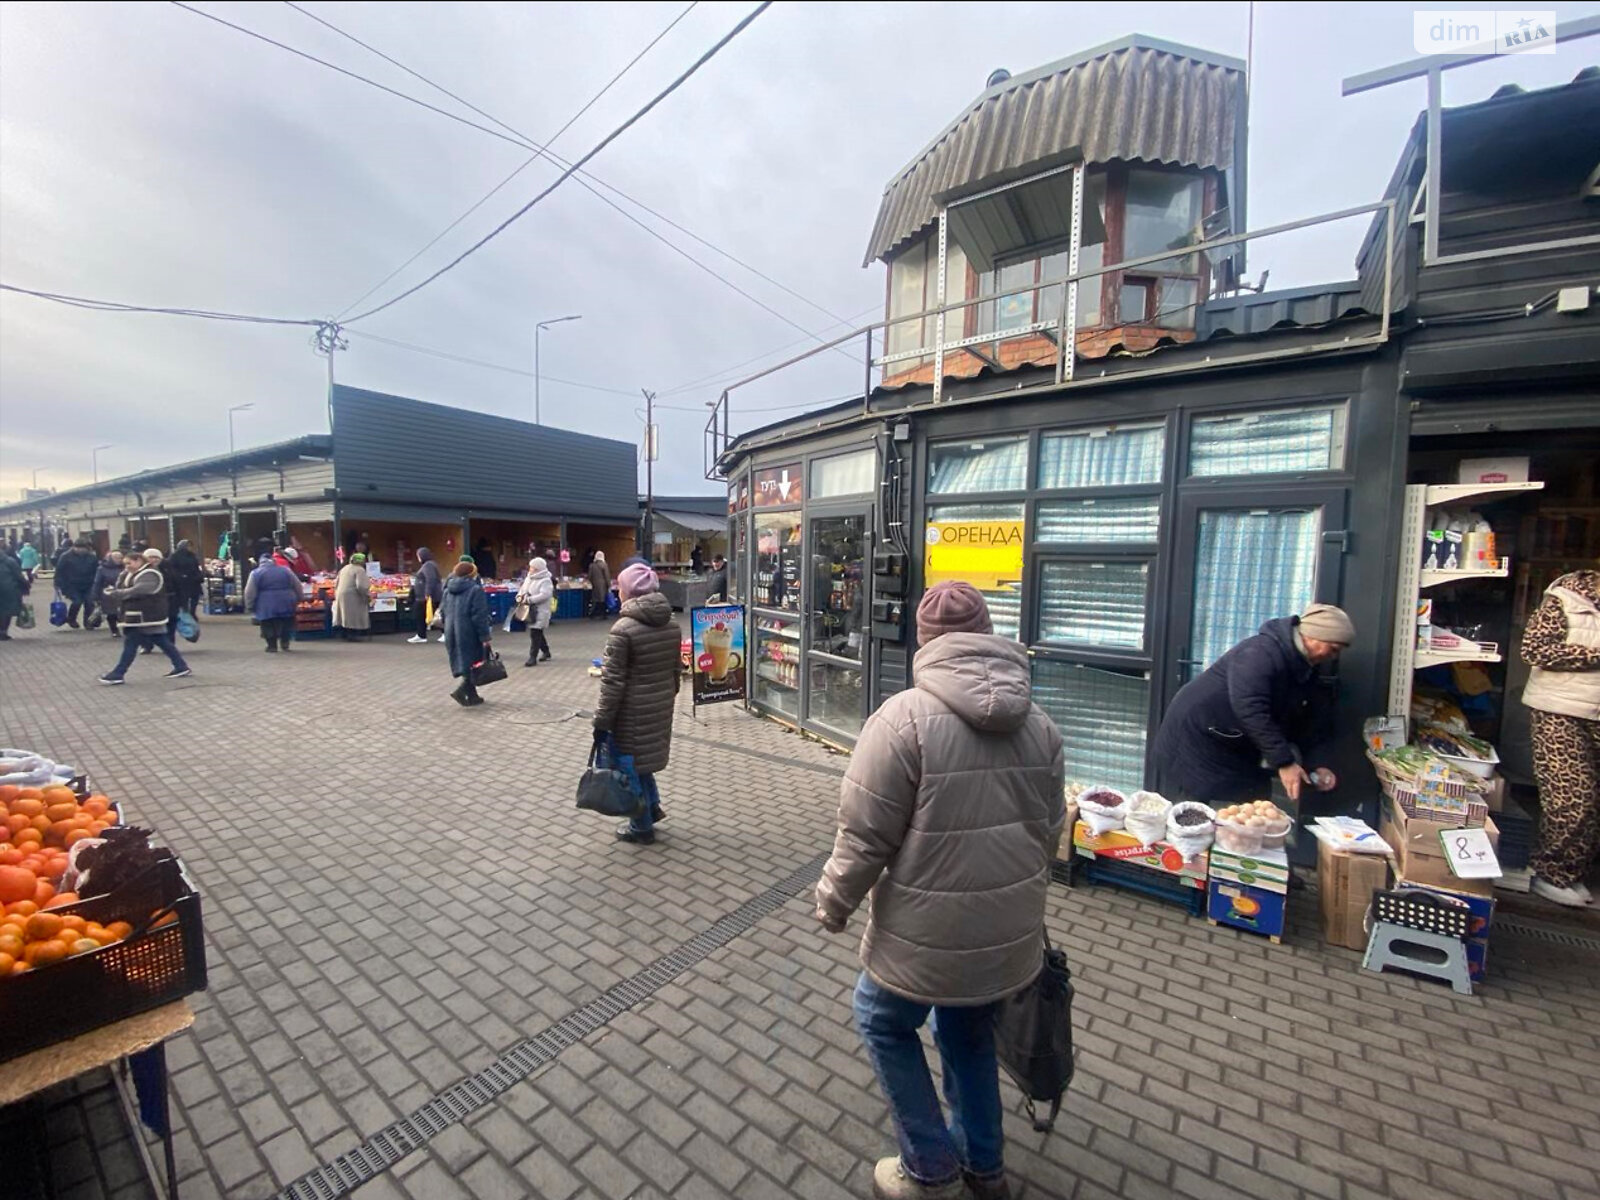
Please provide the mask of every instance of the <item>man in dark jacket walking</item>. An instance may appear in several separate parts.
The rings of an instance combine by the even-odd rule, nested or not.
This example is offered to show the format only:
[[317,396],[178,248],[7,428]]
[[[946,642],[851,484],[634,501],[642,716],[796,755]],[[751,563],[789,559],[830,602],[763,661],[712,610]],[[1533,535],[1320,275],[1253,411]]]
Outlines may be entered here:
[[[1356,637],[1353,624],[1341,608],[1314,603],[1301,615],[1268,620],[1257,634],[1240,642],[1179,691],[1164,718],[1153,747],[1157,789],[1169,798],[1198,800],[1213,807],[1266,796],[1275,772],[1290,799],[1296,801],[1312,782],[1307,766],[1330,739],[1335,697],[1331,683],[1320,676],[1317,667],[1334,660]],[[1314,787],[1330,791],[1338,782],[1332,771],[1321,767]]]
[[302,595],[301,583],[292,570],[271,556],[263,556],[247,581],[244,597],[244,608],[259,622],[266,652],[288,651],[292,648],[295,614]]
[[[419,567],[412,580],[411,597],[417,621],[417,632],[406,641],[412,644],[422,644],[427,642],[430,622],[430,600],[433,614],[437,615],[441,611],[444,598],[444,587],[438,566],[431,551],[424,547],[416,551]],[[441,633],[439,641],[444,642],[446,637]]]
[[120,659],[112,670],[98,679],[104,685],[119,685],[125,682],[124,675],[142,648],[160,648],[172,664],[166,678],[181,678],[191,675],[191,670],[166,632],[168,605],[165,580],[161,570],[163,555],[159,549],[149,548],[136,560],[125,562],[125,568],[116,585],[108,590],[106,598],[120,613],[124,643]]
[[660,593],[656,571],[642,563],[625,568],[616,579],[622,604],[619,618],[611,628],[605,648],[599,698],[593,722],[596,744],[608,738],[617,754],[631,757],[643,791],[644,804],[639,815],[616,831],[618,840],[647,845],[655,842],[654,824],[664,819],[655,775],[668,765],[675,703],[679,684],[681,634],[668,599]]
[[99,561],[87,539],[78,539],[56,561],[55,588],[70,604],[65,628],[79,629],[79,616],[86,608],[92,608],[92,588],[99,565]]

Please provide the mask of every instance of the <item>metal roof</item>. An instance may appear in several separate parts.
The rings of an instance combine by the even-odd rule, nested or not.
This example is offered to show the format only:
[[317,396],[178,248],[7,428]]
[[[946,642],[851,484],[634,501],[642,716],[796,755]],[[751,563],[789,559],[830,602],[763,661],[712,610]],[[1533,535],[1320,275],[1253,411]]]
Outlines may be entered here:
[[239,450],[233,453],[192,460],[139,472],[56,492],[30,500],[0,506],[0,515],[29,512],[54,505],[63,500],[74,500],[101,493],[138,491],[142,485],[164,479],[227,470],[233,466],[262,461],[304,456],[327,458],[331,453],[331,438],[326,434],[311,434],[283,441]]
[[[719,518],[702,513],[656,509],[653,516],[657,519],[663,519],[692,532],[703,533],[716,533],[725,531],[727,520],[725,516]],[[725,496],[722,501],[725,508],[727,503]]]
[[1080,157],[1089,163],[1132,160],[1221,169],[1243,166],[1245,76],[1243,61],[1135,34],[1012,78],[984,91],[965,111],[906,166],[886,187],[863,265],[887,255],[937,218],[940,197],[997,184]]

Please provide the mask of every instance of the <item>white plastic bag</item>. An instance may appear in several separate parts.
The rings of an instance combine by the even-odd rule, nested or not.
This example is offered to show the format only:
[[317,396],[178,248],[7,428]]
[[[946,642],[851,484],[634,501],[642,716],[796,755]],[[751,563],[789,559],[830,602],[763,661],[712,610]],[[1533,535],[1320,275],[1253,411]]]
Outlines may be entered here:
[[[1180,853],[1186,863],[1193,861],[1212,844],[1215,834],[1215,811],[1203,804],[1192,801],[1184,801],[1173,805],[1169,811],[1167,823],[1167,843]],[[1192,824],[1181,824],[1179,818],[1183,813],[1198,811],[1205,817],[1203,822]]]
[[1126,797],[1117,790],[1106,787],[1092,787],[1079,795],[1078,800],[1080,816],[1095,837],[1123,828],[1127,807]]
[[1129,798],[1125,822],[1125,830],[1140,841],[1144,845],[1152,845],[1163,840],[1167,830],[1167,818],[1172,804],[1156,793],[1141,790],[1133,793]]

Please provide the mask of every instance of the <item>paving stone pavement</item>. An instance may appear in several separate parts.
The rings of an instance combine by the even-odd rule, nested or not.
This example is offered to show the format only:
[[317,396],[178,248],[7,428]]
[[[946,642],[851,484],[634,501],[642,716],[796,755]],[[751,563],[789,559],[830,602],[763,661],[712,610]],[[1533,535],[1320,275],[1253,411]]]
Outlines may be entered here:
[[[267,1198],[698,933],[829,846],[842,756],[728,705],[692,716],[685,690],[662,792],[669,817],[654,848],[615,844],[608,823],[572,809],[571,790],[586,754],[595,683],[583,670],[603,642],[599,625],[556,623],[553,663],[513,671],[474,711],[451,704],[442,646],[314,641],[269,659],[242,620],[210,619],[192,656],[193,678],[167,682],[162,662],[140,659],[121,689],[95,685],[116,647],[105,634],[28,632],[0,652],[0,740],[73,760],[186,859],[205,896],[211,989],[195,999],[196,1027],[170,1044],[182,1196]],[[1489,979],[1471,999],[1408,978],[1361,973],[1355,953],[1323,947],[1303,893],[1285,945],[1206,926],[1148,899],[1097,889],[1056,887],[1049,898],[1049,927],[1075,964],[1080,1064],[1069,1102],[1054,1135],[1033,1134],[1008,1087],[1008,1162],[1022,1198],[1219,1197],[1443,1200],[1484,1195],[1574,1200],[1600,1193],[1600,953],[1526,937],[1496,936]],[[892,1150],[892,1128],[848,1019],[856,938],[823,935],[800,898],[352,1194],[361,1199],[869,1196],[872,1160]],[[108,1185],[86,1179],[66,1196],[105,1196]],[[520,663],[520,635],[501,648]]]

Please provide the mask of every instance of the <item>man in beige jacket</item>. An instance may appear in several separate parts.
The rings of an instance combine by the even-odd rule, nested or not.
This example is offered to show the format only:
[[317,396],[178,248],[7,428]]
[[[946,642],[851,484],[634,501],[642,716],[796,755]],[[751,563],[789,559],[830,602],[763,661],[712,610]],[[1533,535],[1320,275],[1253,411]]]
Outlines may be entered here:
[[[983,596],[968,584],[948,581],[927,591],[918,607],[914,687],[891,698],[866,723],[843,782],[835,847],[817,888],[817,918],[837,933],[870,891],[870,913],[860,952],[864,969],[853,996],[856,1021],[894,1118],[901,1154],[877,1163],[873,1193],[881,1200],[1000,1200],[1010,1195],[1003,1168],[1000,1094],[993,1031],[996,1003],[1032,983],[1042,966],[1044,900],[1064,821],[1062,741],[1052,720],[1032,702],[1028,661],[1021,644],[995,635]],[[951,1120],[946,1123],[917,1032],[932,1012]]]

